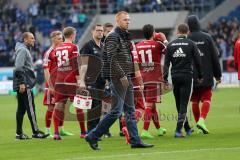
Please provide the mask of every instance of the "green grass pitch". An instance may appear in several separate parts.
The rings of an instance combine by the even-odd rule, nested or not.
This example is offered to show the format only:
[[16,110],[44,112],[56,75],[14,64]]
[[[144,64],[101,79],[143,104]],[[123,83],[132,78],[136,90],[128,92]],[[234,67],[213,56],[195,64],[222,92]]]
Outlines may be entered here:
[[[163,96],[162,103],[158,105],[158,108],[161,113],[161,125],[167,129],[167,134],[162,137],[158,137],[152,121],[150,127],[150,132],[155,136],[154,139],[148,140],[144,140],[144,142],[155,144],[155,147],[151,149],[130,149],[130,146],[125,144],[124,138],[118,136],[119,129],[117,123],[110,129],[114,136],[115,137],[108,139],[103,139],[99,144],[102,149],[101,151],[92,151],[84,140],[79,138],[79,127],[77,121],[66,121],[64,125],[66,130],[73,132],[75,135],[70,137],[66,137],[61,141],[54,141],[51,139],[43,139],[45,140],[34,139],[27,141],[19,141],[15,140],[15,116],[17,103],[15,97],[11,96],[0,96],[0,160],[9,160],[13,159],[24,160],[56,160],[54,159],[63,160],[110,160],[108,159],[117,160],[177,160],[227,160],[240,160],[240,89],[239,88],[219,89],[213,93],[212,104],[210,112],[207,119],[206,124],[212,134],[207,135],[197,134],[195,133],[190,137],[183,139],[177,139],[173,138],[173,135],[176,123],[175,117],[176,115],[175,103],[172,93]],[[46,109],[42,104],[42,95],[40,95],[35,98],[38,123],[40,128],[44,131],[44,116]],[[26,115],[25,114],[24,126],[24,130],[27,135],[31,136],[30,126]],[[188,113],[191,125],[194,125],[194,121],[193,116]],[[139,132],[141,132],[142,127],[142,121],[138,124]]]

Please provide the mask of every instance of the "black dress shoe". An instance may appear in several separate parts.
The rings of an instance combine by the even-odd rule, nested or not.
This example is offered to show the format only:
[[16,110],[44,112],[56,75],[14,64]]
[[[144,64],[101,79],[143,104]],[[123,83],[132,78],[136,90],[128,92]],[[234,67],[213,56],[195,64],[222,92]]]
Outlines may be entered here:
[[138,144],[133,144],[132,143],[131,148],[150,148],[154,146],[155,145],[149,144],[140,143]]
[[97,140],[93,140],[86,136],[86,139],[85,137],[86,142],[88,142],[90,146],[93,150],[100,150],[100,148],[98,146],[98,141]]

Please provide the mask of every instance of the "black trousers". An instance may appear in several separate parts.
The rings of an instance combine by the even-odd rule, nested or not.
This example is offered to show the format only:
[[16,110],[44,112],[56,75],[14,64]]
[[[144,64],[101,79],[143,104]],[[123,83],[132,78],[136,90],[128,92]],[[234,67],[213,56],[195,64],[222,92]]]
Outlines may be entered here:
[[186,75],[182,76],[177,76],[172,78],[173,86],[173,91],[175,99],[177,111],[178,111],[178,120],[176,130],[177,132],[181,132],[183,126],[183,124],[186,131],[187,131],[192,128],[190,128],[187,117],[187,108],[190,97],[192,93],[193,80],[191,75]]
[[17,92],[17,97],[18,105],[16,115],[16,121],[17,125],[16,132],[18,134],[22,134],[23,132],[22,128],[24,116],[27,110],[27,112],[28,118],[30,122],[33,134],[36,134],[38,131],[38,127],[36,119],[35,106],[33,93],[31,89],[27,89],[24,93],[21,93]]
[[103,91],[105,87],[105,83],[101,81],[95,81],[97,82],[93,85],[91,85],[91,89],[92,88],[90,92],[91,92],[93,100],[92,102],[92,106],[90,110],[88,110],[87,115],[87,126],[88,132],[95,128],[98,124],[100,120],[101,116],[102,106],[102,99],[100,97],[102,96],[98,95],[102,93],[100,92]]
[[[100,121],[102,113],[102,100],[93,99],[92,103],[92,107],[87,113],[87,126],[88,132],[95,128],[98,124]],[[110,133],[109,129],[108,129],[105,134],[109,134]],[[107,113],[104,113],[103,116],[104,117]],[[119,122],[121,125],[120,121],[120,117],[119,120]]]
[[102,105],[102,101],[101,100],[93,99],[92,103],[92,107],[91,108],[87,113],[87,125],[88,131],[90,131],[97,126],[100,120],[101,114]]

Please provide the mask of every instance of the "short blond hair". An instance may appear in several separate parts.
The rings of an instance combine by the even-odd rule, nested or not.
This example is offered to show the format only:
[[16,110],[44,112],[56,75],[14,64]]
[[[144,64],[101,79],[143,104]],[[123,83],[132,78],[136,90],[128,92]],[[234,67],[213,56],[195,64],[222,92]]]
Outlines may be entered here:
[[59,35],[62,35],[62,32],[60,31],[53,31],[52,33],[51,31],[50,38],[54,38]]
[[74,34],[76,33],[76,29],[73,27],[67,27],[63,29],[63,34],[65,38],[69,38]]
[[124,14],[127,15],[129,15],[129,13],[125,11],[118,11],[120,12],[116,13],[115,18],[116,21],[118,21],[119,17]]

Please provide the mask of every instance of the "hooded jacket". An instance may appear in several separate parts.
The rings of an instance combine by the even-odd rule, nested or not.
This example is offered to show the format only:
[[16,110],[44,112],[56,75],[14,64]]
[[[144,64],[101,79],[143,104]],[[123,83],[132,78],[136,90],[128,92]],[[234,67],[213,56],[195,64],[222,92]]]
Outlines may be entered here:
[[187,22],[189,26],[190,34],[188,35],[188,39],[192,40],[196,44],[200,51],[201,59],[203,63],[203,82],[198,84],[197,79],[198,78],[195,64],[194,67],[194,76],[193,74],[194,80],[194,88],[203,87],[208,87],[213,86],[214,82],[213,78],[214,76],[217,80],[221,79],[222,74],[218,56],[219,56],[219,53],[217,49],[211,36],[207,33],[200,31],[200,23],[198,17],[194,15],[189,15],[191,16],[188,16]]
[[27,46],[23,43],[17,42],[15,48],[15,68],[13,72],[13,89],[14,91],[18,91],[19,89],[19,85],[21,84],[25,84],[27,88],[33,88],[36,82],[36,78],[33,70],[34,70],[32,58],[30,52],[30,51]]

